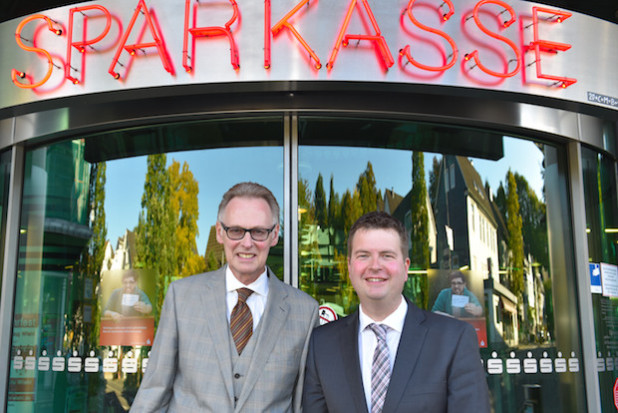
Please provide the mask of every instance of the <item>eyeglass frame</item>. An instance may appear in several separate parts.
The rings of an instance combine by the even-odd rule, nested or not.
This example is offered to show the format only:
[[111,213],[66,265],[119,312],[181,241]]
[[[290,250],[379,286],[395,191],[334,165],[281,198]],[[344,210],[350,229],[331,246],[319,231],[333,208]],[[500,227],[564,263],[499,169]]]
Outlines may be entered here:
[[[253,228],[249,228],[251,229],[235,226],[226,226],[222,221],[218,221],[229,239],[233,241],[237,241],[242,240],[245,236],[248,231],[252,240],[258,242],[262,242],[266,241],[272,232],[273,232],[277,225],[276,223],[270,228],[259,228],[261,227]],[[240,238],[232,238],[227,231],[231,229],[239,229],[244,231]],[[253,232],[256,230],[260,230],[267,231],[266,237],[263,239],[255,239]]]

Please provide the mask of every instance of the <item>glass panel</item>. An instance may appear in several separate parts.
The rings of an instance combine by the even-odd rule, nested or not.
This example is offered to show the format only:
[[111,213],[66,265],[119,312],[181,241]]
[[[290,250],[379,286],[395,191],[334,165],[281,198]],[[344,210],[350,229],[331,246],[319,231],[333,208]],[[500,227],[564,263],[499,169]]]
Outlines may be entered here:
[[618,189],[616,180],[617,164],[614,159],[587,148],[582,148],[582,157],[589,257],[589,269],[591,278],[593,311],[594,316],[597,357],[597,366],[600,392],[603,411],[615,411],[613,392],[614,384],[618,376],[618,292],[610,287],[618,282]]
[[9,186],[11,163],[11,151],[6,151],[1,153],[0,154],[0,292],[1,294],[2,282],[1,278],[4,271],[3,265],[4,263],[4,257],[6,238],[6,226],[8,203]]
[[[218,205],[224,192],[237,182],[251,180],[269,186],[283,208],[283,125],[281,117],[218,120],[138,128],[61,142],[27,152],[23,201],[8,400],[8,412],[74,412],[128,411],[142,378],[166,288],[174,279],[221,267],[224,257],[213,231]],[[283,240],[271,250],[268,265],[283,279]]]
[[[347,233],[352,223],[362,214],[376,209],[388,212],[403,222],[409,234],[411,266],[403,294],[421,308],[456,317],[472,324],[476,329],[495,411],[502,412],[538,411],[551,412],[580,412],[586,409],[577,311],[572,253],[565,171],[565,157],[561,148],[475,129],[390,120],[318,117],[308,116],[299,119],[299,286],[319,300],[323,322],[349,314],[357,308],[358,300],[348,280],[346,267]],[[560,324],[554,321],[554,314],[564,314]]]

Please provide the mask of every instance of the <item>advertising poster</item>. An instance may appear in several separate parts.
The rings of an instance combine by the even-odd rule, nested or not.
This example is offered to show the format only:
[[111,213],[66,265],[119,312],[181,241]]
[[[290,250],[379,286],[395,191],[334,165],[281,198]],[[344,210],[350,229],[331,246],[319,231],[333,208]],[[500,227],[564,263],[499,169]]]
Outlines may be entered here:
[[430,289],[429,296],[429,309],[434,312],[459,319],[470,323],[476,330],[480,348],[487,347],[487,331],[484,304],[483,281],[481,276],[470,271],[450,270],[433,270],[428,273]]
[[99,344],[103,346],[117,345],[126,346],[142,345],[151,346],[154,338],[154,308],[153,301],[156,289],[154,273],[150,271],[133,269],[117,270],[103,271],[100,292],[102,305]]

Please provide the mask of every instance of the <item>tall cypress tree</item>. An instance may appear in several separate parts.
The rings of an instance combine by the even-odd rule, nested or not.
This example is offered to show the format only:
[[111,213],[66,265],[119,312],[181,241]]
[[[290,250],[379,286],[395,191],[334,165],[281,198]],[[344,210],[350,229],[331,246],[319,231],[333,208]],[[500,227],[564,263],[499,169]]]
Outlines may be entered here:
[[517,192],[517,184],[513,173],[509,170],[507,174],[506,212],[507,228],[509,235],[509,248],[511,255],[511,290],[518,296],[523,292],[524,284],[523,276],[524,258],[524,252],[522,226],[522,220]]
[[175,269],[174,214],[173,210],[170,206],[170,198],[171,188],[169,172],[166,167],[166,154],[156,154],[147,156],[147,170],[141,204],[142,209],[140,213],[138,225],[136,232],[136,246],[139,265],[146,269],[153,271],[156,277],[157,297],[155,315],[159,315],[167,287],[171,281],[171,277],[176,274]]
[[314,204],[316,224],[320,226],[324,231],[327,226],[327,216],[326,197],[323,182],[323,178],[320,172],[317,179],[316,186],[314,194]]
[[427,191],[424,170],[424,153],[416,151],[412,153],[412,179],[411,202],[411,239],[410,252],[411,268],[428,269],[430,259],[429,252],[429,240],[427,198]]

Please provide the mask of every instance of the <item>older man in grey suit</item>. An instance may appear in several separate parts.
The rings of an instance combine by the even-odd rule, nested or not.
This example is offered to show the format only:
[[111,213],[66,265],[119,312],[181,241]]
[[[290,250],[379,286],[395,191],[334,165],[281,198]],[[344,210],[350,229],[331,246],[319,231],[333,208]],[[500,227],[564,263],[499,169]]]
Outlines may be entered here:
[[303,398],[304,413],[364,413],[444,413],[448,412],[489,413],[489,396],[474,329],[467,323],[421,310],[402,296],[409,264],[406,230],[400,222],[383,212],[374,212],[362,216],[350,229],[348,244],[348,267],[350,280],[360,300],[360,310],[345,318],[315,329],[310,342]]
[[132,407],[131,412],[171,411],[176,412],[298,412],[300,408],[305,360],[311,330],[318,324],[317,303],[306,294],[280,281],[266,265],[269,249],[277,244],[279,233],[279,206],[269,189],[254,183],[240,183],[226,192],[219,207],[216,237],[223,247],[228,265],[216,271],[193,276],[173,282],[168,289],[151,355],[145,376]]

